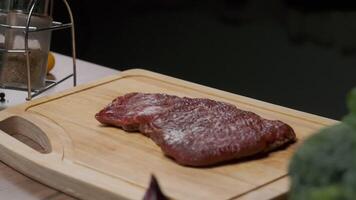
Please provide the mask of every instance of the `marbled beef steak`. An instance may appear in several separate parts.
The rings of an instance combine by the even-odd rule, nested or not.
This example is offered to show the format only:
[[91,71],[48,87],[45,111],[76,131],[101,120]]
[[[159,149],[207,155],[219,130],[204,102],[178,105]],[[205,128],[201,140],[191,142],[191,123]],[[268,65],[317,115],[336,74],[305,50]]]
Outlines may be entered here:
[[152,119],[160,114],[165,112],[173,107],[176,101],[180,101],[179,97],[162,94],[153,94],[133,93],[129,93],[123,96],[122,96],[115,99],[107,106],[96,115],[96,119],[102,123],[119,127],[127,131],[139,131],[139,126],[150,122]]
[[130,93],[116,99],[96,115],[96,119],[102,123],[120,127],[126,130],[133,131],[138,130],[145,135],[151,138],[156,144],[160,146],[163,152],[174,159],[178,164],[193,166],[206,166],[216,164],[221,162],[235,159],[273,150],[285,144],[296,140],[296,136],[292,128],[281,121],[264,119],[254,113],[238,109],[233,105],[208,99],[180,97],[162,94]]

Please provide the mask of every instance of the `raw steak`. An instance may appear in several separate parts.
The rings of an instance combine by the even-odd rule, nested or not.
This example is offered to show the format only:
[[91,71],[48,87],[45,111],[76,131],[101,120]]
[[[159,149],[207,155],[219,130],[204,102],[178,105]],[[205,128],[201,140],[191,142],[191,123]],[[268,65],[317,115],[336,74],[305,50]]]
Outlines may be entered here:
[[129,93],[125,95],[115,99],[107,106],[96,115],[96,119],[102,123],[119,127],[127,131],[139,131],[139,124],[145,124],[151,121],[153,117],[154,117],[168,110],[174,105],[175,101],[177,101],[181,98],[175,96],[171,96],[163,94],[153,94],[133,93]]
[[254,113],[238,109],[233,105],[208,99],[180,97],[161,94],[130,93],[122,97],[118,97],[109,105],[97,114],[96,117],[100,122],[124,128],[126,130],[138,130],[153,140],[156,144],[160,146],[163,152],[178,162],[179,164],[193,166],[205,166],[273,150],[285,144],[296,140],[295,134],[292,128],[283,122],[264,119]]

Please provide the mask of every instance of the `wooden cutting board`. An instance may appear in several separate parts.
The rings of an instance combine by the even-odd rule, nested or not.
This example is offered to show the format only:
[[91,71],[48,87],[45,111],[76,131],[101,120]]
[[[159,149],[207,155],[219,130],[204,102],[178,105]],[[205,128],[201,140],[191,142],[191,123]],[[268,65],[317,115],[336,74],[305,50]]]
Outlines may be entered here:
[[[267,199],[279,197],[288,191],[288,183],[287,170],[289,159],[300,143],[308,136],[323,127],[336,123],[336,121],[278,106],[170,77],[163,75],[143,70],[136,69],[125,71],[119,74],[88,85],[78,87],[57,95],[46,97],[15,107],[0,112],[0,159],[12,167],[37,180],[71,195],[84,199],[142,199],[147,188],[152,174],[156,176],[165,194],[174,199]],[[265,157],[233,162],[229,164],[207,168],[194,168],[181,166],[163,155],[159,147],[154,144],[151,140],[137,133],[129,133],[117,128],[103,126],[93,118],[96,113],[115,98],[129,92],[141,92],[164,93],[181,96],[196,97],[203,97],[231,103],[243,109],[252,111],[266,118],[282,120],[293,127],[299,140],[288,148],[273,152]]]

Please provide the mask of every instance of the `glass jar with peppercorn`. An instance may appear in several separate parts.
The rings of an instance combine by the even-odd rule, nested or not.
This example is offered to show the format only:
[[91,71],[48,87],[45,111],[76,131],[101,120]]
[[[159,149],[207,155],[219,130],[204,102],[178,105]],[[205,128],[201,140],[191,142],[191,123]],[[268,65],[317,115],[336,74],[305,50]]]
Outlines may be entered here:
[[[31,5],[34,0],[2,0],[0,12],[0,46],[3,50],[0,56],[0,86],[7,88],[20,88],[25,89],[28,87],[27,82],[28,78],[26,60],[26,54],[21,51],[25,49],[25,29],[28,18]],[[40,89],[45,87],[45,80],[47,65],[48,52],[49,52],[51,36],[51,31],[40,31],[36,32],[35,30],[50,27],[52,20],[48,13],[48,0],[42,0],[37,2],[40,4],[36,6],[32,16],[28,36],[28,43],[31,84],[31,89]]]

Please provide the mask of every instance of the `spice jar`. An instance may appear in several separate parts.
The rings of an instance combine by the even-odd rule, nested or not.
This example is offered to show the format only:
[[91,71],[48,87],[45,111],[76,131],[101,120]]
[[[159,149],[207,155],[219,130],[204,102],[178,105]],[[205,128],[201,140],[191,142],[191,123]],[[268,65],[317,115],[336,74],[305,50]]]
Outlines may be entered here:
[[[8,11],[8,2],[4,0],[5,1],[0,1],[0,24],[6,24],[6,20],[7,16],[6,11]],[[5,45],[5,28],[2,26],[0,26],[0,49],[4,49]],[[0,71],[1,69],[3,57],[3,51],[0,51]]]
[[[28,77],[27,74],[26,57],[25,53],[18,53],[25,49],[25,31],[29,10],[31,0],[9,0],[7,5],[9,9],[2,12],[5,16],[5,20],[6,24],[0,30],[4,37],[4,41],[3,45],[5,50],[1,55],[0,76],[0,86],[4,87],[25,89],[28,87],[27,82]],[[30,66],[31,88],[34,89],[40,89],[45,87],[45,81],[49,48],[50,48],[51,31],[39,31],[37,32],[29,32],[28,39],[28,45]],[[52,22],[51,17],[46,13],[46,9],[42,9],[46,5],[46,1],[42,0],[39,7],[31,18],[30,31],[37,29],[46,28],[50,26]],[[18,50],[18,52],[14,52],[14,50]]]

